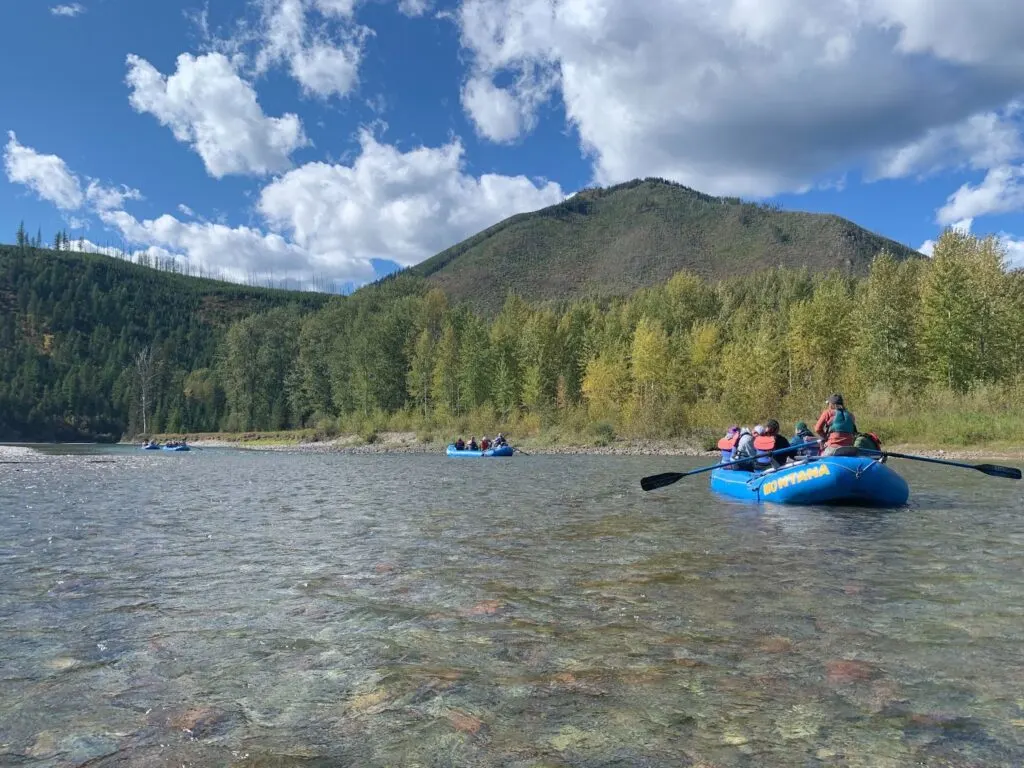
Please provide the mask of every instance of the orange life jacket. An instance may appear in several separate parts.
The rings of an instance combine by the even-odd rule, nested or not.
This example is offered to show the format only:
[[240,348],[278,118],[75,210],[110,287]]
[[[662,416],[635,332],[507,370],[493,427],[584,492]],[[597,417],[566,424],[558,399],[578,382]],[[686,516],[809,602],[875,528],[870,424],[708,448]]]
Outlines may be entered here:
[[757,463],[761,465],[767,465],[771,463],[771,457],[766,455],[775,449],[775,436],[761,435],[754,438],[754,447],[758,453]]
[[740,433],[736,433],[734,437],[724,437],[719,440],[717,446],[721,453],[722,461],[726,462],[730,461],[732,457],[732,453],[738,444],[741,436]]

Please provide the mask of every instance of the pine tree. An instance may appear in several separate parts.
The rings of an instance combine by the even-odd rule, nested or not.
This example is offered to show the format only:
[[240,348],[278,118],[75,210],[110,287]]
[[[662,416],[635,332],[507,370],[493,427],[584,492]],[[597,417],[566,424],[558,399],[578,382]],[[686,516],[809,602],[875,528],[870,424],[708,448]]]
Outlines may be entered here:
[[19,224],[16,235],[16,243],[18,247],[23,248],[28,247],[28,239],[23,220]]

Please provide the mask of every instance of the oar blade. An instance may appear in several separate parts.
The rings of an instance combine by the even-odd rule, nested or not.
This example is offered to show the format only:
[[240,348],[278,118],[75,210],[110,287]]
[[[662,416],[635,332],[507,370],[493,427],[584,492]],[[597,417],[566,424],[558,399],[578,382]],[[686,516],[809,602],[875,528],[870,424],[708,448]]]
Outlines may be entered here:
[[1001,477],[1018,480],[1022,479],[1022,471],[1017,468],[988,464],[975,465],[976,469],[988,475]]
[[668,472],[641,478],[641,486],[644,491],[649,491],[670,485],[683,478],[686,474],[675,472]]

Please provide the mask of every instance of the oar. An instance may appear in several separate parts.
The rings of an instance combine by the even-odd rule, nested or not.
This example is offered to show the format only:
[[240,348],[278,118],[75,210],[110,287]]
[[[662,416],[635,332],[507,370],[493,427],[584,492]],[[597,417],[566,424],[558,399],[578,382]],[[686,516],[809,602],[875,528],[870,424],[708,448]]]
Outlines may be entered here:
[[877,451],[869,449],[860,449],[864,453],[881,456],[888,456],[905,459],[952,466],[976,470],[991,476],[1018,480],[1022,479],[1022,473],[1020,469],[1011,467],[989,464],[972,464],[913,455],[883,451]]
[[531,456],[531,454],[524,451],[520,448],[519,447],[515,447],[513,452],[517,452],[527,456]]
[[[746,457],[736,460],[717,464],[683,473],[671,472],[648,476],[641,479],[642,490],[649,491],[670,485],[685,477],[698,474],[747,462],[755,461],[755,457]],[[763,454],[759,454],[757,458],[790,452],[797,450],[794,446],[788,446]]]

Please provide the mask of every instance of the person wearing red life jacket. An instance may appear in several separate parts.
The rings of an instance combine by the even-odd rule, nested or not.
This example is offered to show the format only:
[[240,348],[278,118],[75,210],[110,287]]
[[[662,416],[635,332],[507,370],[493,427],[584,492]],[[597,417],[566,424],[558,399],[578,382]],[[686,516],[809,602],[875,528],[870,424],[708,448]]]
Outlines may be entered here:
[[717,446],[721,454],[722,463],[729,462],[732,458],[733,452],[737,447],[740,439],[740,427],[734,425],[729,428],[725,436],[719,440]]
[[480,445],[480,451],[487,451],[491,447],[491,443],[489,439],[485,436],[481,438]]

